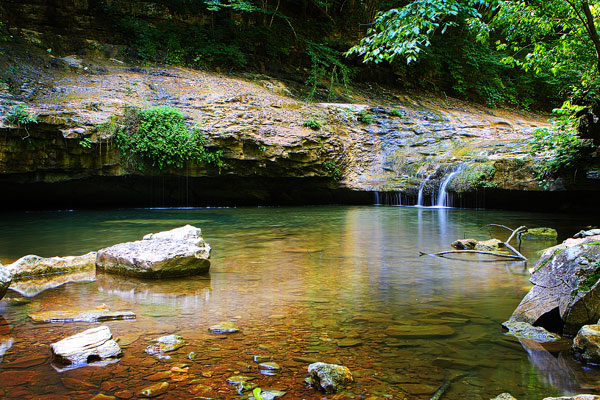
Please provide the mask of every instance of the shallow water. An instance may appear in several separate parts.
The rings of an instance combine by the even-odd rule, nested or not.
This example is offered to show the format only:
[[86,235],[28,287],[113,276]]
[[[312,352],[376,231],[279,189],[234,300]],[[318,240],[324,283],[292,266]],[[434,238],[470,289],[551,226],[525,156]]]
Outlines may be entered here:
[[[594,222],[569,216],[490,211],[396,207],[307,207],[295,208],[184,209],[40,212],[4,214],[0,220],[0,259],[7,263],[29,253],[45,256],[81,254],[116,243],[138,239],[146,233],[170,229],[188,223],[202,228],[204,238],[213,248],[210,275],[163,281],[145,281],[99,274],[94,281],[68,283],[25,300],[12,290],[0,304],[0,353],[5,353],[0,366],[0,398],[56,398],[87,399],[98,393],[127,397],[160,379],[171,383],[165,398],[189,398],[200,396],[223,399],[240,397],[224,379],[238,373],[251,376],[260,387],[286,390],[289,399],[327,399],[304,384],[309,358],[347,365],[357,379],[340,398],[363,398],[428,399],[446,379],[452,382],[443,399],[487,399],[507,390],[520,399],[540,399],[546,396],[595,391],[600,379],[594,370],[583,368],[555,346],[550,352],[540,346],[526,346],[503,334],[499,324],[508,318],[530,286],[522,263],[488,262],[484,259],[452,260],[419,256],[419,251],[434,252],[449,249],[449,243],[458,238],[508,237],[501,228],[479,228],[490,223],[556,227],[563,238]],[[117,363],[100,367],[84,367],[59,373],[50,365],[49,344],[98,324],[81,323],[33,324],[26,315],[36,311],[92,308],[104,304],[112,310],[136,312],[136,320],[105,322],[119,339],[125,356]],[[162,361],[143,352],[150,339],[173,333],[181,334],[188,344]],[[430,326],[450,326],[452,334],[409,338],[394,337],[389,326],[408,326],[419,332]],[[283,368],[274,377],[259,373],[253,355],[268,355]],[[208,334],[207,327],[221,321],[234,321],[243,332],[225,335]],[[536,251],[555,243],[524,241],[520,250],[534,262]],[[188,363],[189,373],[152,376],[181,363]],[[186,359],[189,352],[197,353],[194,362]]]

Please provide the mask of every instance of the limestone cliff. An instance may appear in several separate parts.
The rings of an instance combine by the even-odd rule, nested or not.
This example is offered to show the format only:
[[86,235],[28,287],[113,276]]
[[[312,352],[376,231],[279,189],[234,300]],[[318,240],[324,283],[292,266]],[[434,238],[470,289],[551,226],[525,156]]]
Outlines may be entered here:
[[[464,198],[486,191],[518,191],[541,192],[528,160],[528,140],[534,130],[547,124],[545,116],[488,109],[456,100],[409,96],[376,89],[356,91],[353,104],[308,103],[292,98],[285,83],[260,75],[234,77],[180,68],[130,67],[115,59],[81,59],[75,56],[61,57],[39,54],[22,69],[29,72],[19,84],[0,88],[0,132],[0,182],[16,204],[34,204],[39,201],[68,205],[185,205],[349,202],[370,203],[374,191],[402,191],[414,204],[420,187],[424,196],[434,196],[444,178],[454,171],[456,176],[448,186],[450,192],[464,193]],[[222,150],[225,164],[221,169],[207,165],[191,165],[164,173],[131,169],[124,165],[107,128],[127,105],[145,108],[164,104],[178,108],[188,117],[189,124],[199,126],[207,139],[207,148]],[[9,123],[7,117],[16,105],[25,105],[38,122],[26,125]],[[303,125],[308,119],[317,119],[322,125],[321,129],[313,130]],[[582,174],[575,183],[578,188],[593,181]]]

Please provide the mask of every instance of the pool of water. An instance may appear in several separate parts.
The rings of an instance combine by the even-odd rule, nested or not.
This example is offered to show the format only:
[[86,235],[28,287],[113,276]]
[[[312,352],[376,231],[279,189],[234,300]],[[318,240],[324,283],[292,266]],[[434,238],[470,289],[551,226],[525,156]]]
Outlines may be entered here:
[[[286,399],[331,399],[304,384],[310,359],[342,364],[350,368],[356,380],[339,398],[428,399],[446,380],[451,382],[444,399],[488,399],[508,390],[519,399],[540,399],[547,396],[585,392],[596,393],[600,378],[595,370],[583,368],[569,357],[564,345],[551,348],[521,344],[518,340],[503,334],[500,323],[507,319],[530,287],[525,265],[513,262],[492,262],[480,257],[453,260],[419,256],[419,252],[450,250],[449,243],[458,238],[508,237],[506,231],[485,224],[549,226],[559,229],[560,240],[597,221],[572,216],[474,210],[397,207],[328,207],[208,209],[158,209],[13,213],[0,216],[0,261],[7,263],[27,254],[46,256],[81,254],[117,243],[139,239],[145,234],[189,224],[202,228],[204,238],[213,248],[210,274],[195,277],[160,281],[148,281],[98,274],[94,280],[67,283],[26,299],[11,290],[0,304],[0,398],[88,399],[97,394],[133,396],[157,380],[171,383],[165,398],[183,399],[198,396],[219,399],[240,397],[225,378],[240,374],[250,376],[263,389],[275,388],[287,391]],[[27,314],[39,311],[69,309],[90,309],[104,304],[112,310],[136,312],[136,320],[104,322],[119,340],[125,356],[117,363],[58,372],[50,362],[49,344],[99,324],[81,323],[33,324]],[[187,345],[162,360],[143,352],[151,339],[173,333],[182,335]],[[255,355],[268,356],[283,368],[277,375],[262,375],[253,359]],[[533,266],[539,250],[555,243],[524,241],[520,248]],[[222,321],[233,321],[242,332],[228,335],[210,334],[207,327]],[[398,337],[393,330],[400,326],[416,332],[413,338]],[[419,335],[435,326],[450,327],[441,335]],[[168,373],[171,367],[188,363],[188,374]],[[191,351],[197,354],[194,361],[186,358]]]

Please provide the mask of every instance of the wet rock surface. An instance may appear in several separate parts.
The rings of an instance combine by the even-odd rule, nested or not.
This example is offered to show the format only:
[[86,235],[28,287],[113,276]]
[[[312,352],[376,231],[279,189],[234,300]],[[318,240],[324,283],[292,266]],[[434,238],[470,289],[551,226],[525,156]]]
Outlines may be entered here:
[[210,246],[202,240],[200,229],[188,225],[170,231],[147,235],[140,241],[118,244],[98,251],[96,259],[96,265],[99,270],[109,273],[144,278],[164,278],[194,275],[207,272],[210,267]]
[[549,241],[556,240],[558,235],[557,231],[552,228],[545,228],[531,228],[522,234],[521,233],[521,238],[527,240],[544,240]]
[[106,326],[100,326],[100,327],[89,329],[50,345],[51,352],[55,361],[62,364],[77,366],[85,365],[92,362],[105,360],[118,357],[123,353],[116,341],[112,339],[112,335],[110,329]]
[[510,320],[524,322],[545,327],[552,331],[562,331],[567,335],[575,335],[584,324],[594,324],[600,317],[600,289],[598,289],[598,276],[596,260],[600,257],[600,236],[590,236],[582,239],[569,239],[562,244],[545,250],[534,268],[530,281],[535,285],[524,298],[513,313]]
[[475,239],[460,239],[451,243],[451,245],[454,249],[461,250],[473,250],[479,241]]
[[523,338],[527,339],[532,340],[539,343],[543,343],[556,341],[561,339],[561,337],[555,333],[549,332],[545,329],[541,327],[535,327],[525,322],[510,321],[506,321],[501,325],[508,330],[507,334],[514,336],[518,338]]
[[209,327],[208,330],[213,333],[232,333],[239,332],[239,328],[232,322],[226,321],[224,321]]
[[346,386],[354,381],[354,379],[350,371],[347,367],[339,365],[317,362],[308,366],[308,371],[310,375],[309,379],[312,386],[326,393],[335,393],[342,390]]
[[594,324],[596,325],[584,325],[579,331],[573,340],[572,351],[577,358],[587,363],[594,364],[600,364],[600,325]]
[[167,352],[175,351],[184,346],[185,346],[185,342],[181,336],[177,335],[168,335],[153,340],[154,343],[148,346],[145,351],[147,354],[154,355],[161,355]]
[[95,309],[91,310],[71,310],[49,311],[35,313],[28,315],[34,322],[41,323],[48,322],[48,323],[71,322],[99,322],[111,320],[124,320],[135,319],[136,317],[135,313],[127,311],[112,311],[104,309]]
[[7,291],[12,281],[12,278],[10,273],[9,270],[0,263],[0,300],[3,298]]
[[15,281],[27,278],[45,275],[70,273],[78,271],[89,270],[93,270],[95,265],[96,253],[91,252],[81,256],[56,257],[46,258],[35,255],[28,255],[23,257],[11,264],[5,266]]

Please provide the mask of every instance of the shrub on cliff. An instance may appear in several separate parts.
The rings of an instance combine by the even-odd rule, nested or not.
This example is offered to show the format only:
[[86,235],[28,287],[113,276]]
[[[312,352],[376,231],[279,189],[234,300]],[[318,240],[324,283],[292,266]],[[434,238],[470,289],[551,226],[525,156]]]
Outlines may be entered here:
[[210,152],[204,148],[204,137],[198,129],[189,129],[185,123],[185,116],[178,110],[171,107],[164,106],[144,110],[130,109],[126,110],[123,124],[116,134],[116,143],[125,157],[137,156],[144,162],[148,162],[162,170],[169,168],[182,168],[186,162],[212,163],[222,167],[222,151]]

